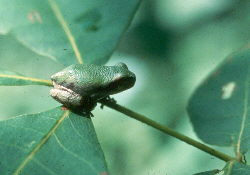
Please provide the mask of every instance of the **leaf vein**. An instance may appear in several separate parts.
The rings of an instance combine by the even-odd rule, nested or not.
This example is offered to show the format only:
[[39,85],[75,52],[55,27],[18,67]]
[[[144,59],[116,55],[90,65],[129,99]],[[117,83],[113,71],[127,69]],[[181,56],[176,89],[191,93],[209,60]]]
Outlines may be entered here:
[[8,126],[19,129],[19,128],[27,130],[30,130],[36,133],[43,135],[45,133],[42,133],[42,132],[32,128],[24,127],[20,126],[20,125],[17,127],[13,125],[9,124],[7,124]]
[[246,121],[248,110],[248,100],[249,96],[248,92],[249,94],[248,89],[248,75],[247,78],[245,85],[244,100],[243,113],[242,120],[241,124],[240,129],[238,140],[236,146],[236,154],[238,158],[241,158],[241,155],[240,150],[242,138],[246,123]]
[[56,175],[58,175],[50,169],[48,168],[38,160],[35,158],[33,158],[33,160],[36,164],[40,166],[44,169],[51,174]]
[[[84,143],[88,144],[91,148],[92,147],[91,143],[80,134],[75,127],[70,117],[68,118],[73,129],[76,133],[76,134],[83,139],[81,140],[85,142]],[[96,147],[95,146],[94,148],[97,153],[98,151]]]
[[24,152],[26,152],[28,151],[25,151],[25,148],[15,145],[16,144],[11,144],[0,142],[0,145],[4,145],[17,148],[18,149]]
[[62,14],[60,9],[55,1],[56,0],[48,0],[49,4],[57,19],[61,25],[71,45],[75,54],[77,61],[81,64],[83,64],[83,60],[80,52],[77,45],[74,37],[67,23]]
[[232,161],[233,162],[229,162],[227,174],[224,175],[230,175],[231,174],[234,162]]
[[86,159],[80,157],[76,154],[72,152],[63,145],[57,136],[55,132],[53,135],[55,138],[57,142],[62,149],[67,152],[71,155],[82,161],[88,165],[89,165],[90,168],[94,170],[93,171],[97,173],[98,175],[98,173],[93,165],[89,163]]
[[22,76],[16,75],[12,75],[0,74],[0,77],[5,78],[15,79],[20,80],[25,80],[29,81],[36,82],[44,84],[48,86],[52,86],[52,82],[50,80],[46,80],[35,78]]
[[13,174],[13,175],[17,175],[20,174],[21,170],[31,161],[29,160],[32,160],[35,155],[47,141],[50,137],[60,125],[69,114],[69,111],[66,111],[55,124],[51,129],[34,148],[29,154],[21,163]]

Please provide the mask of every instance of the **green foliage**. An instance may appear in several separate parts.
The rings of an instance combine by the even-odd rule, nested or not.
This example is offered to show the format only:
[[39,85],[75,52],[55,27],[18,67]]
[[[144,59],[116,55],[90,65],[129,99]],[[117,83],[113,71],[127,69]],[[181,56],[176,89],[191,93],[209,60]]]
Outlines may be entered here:
[[[249,104],[250,76],[250,51],[248,48],[239,51],[229,56],[197,89],[194,93],[189,102],[188,108],[188,112],[195,131],[197,134],[204,142],[220,146],[229,146],[234,148],[237,159],[244,162],[244,156],[248,151],[250,144],[250,134],[249,136],[250,129],[249,127],[250,115],[248,111],[250,106]],[[230,161],[224,171],[226,175],[238,175],[249,174],[250,169],[246,165]]]
[[228,162],[226,166],[223,170],[222,173],[223,171],[223,175],[249,175],[250,173],[250,166],[246,165],[240,163],[235,161],[230,161],[232,162]]
[[198,88],[193,95],[188,106],[188,110],[191,121],[198,136],[205,142],[211,144],[222,146],[230,146],[235,148],[236,155],[239,157],[247,152],[250,145],[250,130],[249,125],[250,115],[248,111],[249,107],[249,96],[250,84],[249,80],[250,74],[249,75],[250,65],[250,49],[245,49],[247,50],[240,51],[232,55],[224,61],[224,63],[217,68]]
[[[161,167],[166,175],[165,169],[168,165],[177,172],[183,172],[196,166],[200,170],[200,166],[221,169],[203,172],[195,175],[245,175],[250,174],[249,166],[246,161],[250,143],[249,136],[249,66],[250,49],[245,49],[235,53],[225,60],[195,91],[188,104],[188,112],[196,134],[206,143],[218,146],[228,146],[235,151],[235,156],[228,155],[206,145],[199,144],[198,148],[228,162],[222,170],[223,165],[216,165],[217,161],[208,157],[204,163],[196,156],[188,157],[188,162],[193,162],[191,167],[185,161],[181,161],[185,168],[181,168],[179,163],[183,156],[180,152],[184,150],[165,140],[165,136],[159,135],[152,137],[151,132],[144,132],[146,127],[139,131],[134,124],[126,130],[128,123],[121,120],[109,120],[98,119],[98,115],[93,119],[100,121],[98,134],[106,136],[101,146],[106,145],[106,151],[112,150],[114,155],[107,153],[113,160],[112,165],[117,171],[113,174],[126,175],[134,167],[135,174],[148,174],[147,168],[153,164],[157,167]],[[0,36],[0,59],[1,63],[5,60],[13,65],[4,70],[0,69],[0,86],[44,85],[52,86],[51,81],[35,78],[26,73],[24,69],[29,66],[40,76],[33,64],[39,65],[38,57],[49,63],[52,59],[55,64],[66,66],[77,63],[84,64],[102,64],[106,63],[132,19],[140,0],[70,0],[29,0],[17,1],[0,0],[0,34],[5,36]],[[171,128],[182,122],[186,100],[189,95],[188,91],[194,87],[203,73],[212,69],[209,65],[217,64],[219,59],[244,43],[247,39],[249,25],[247,16],[249,11],[248,6],[241,2],[236,6],[226,5],[219,16],[215,11],[209,15],[193,15],[197,19],[192,19],[190,23],[185,24],[182,12],[178,21],[170,12],[169,19],[156,17],[163,12],[155,12],[160,8],[164,9],[164,13],[172,10],[170,6],[166,9],[163,4],[178,4],[178,1],[163,3],[159,1],[150,1],[146,6],[134,33],[132,27],[132,40],[127,41],[126,49],[140,55],[136,66],[136,72],[142,67],[147,67],[146,71],[140,73],[145,84],[135,98],[142,104],[131,103],[135,109],[144,113],[151,113],[163,122],[168,122]],[[89,175],[93,174],[104,175],[108,174],[104,156],[98,141],[91,119],[58,107],[46,112],[22,115],[8,120],[0,121],[0,174],[24,174],[36,175],[53,174],[84,174]],[[194,146],[192,139],[172,131],[172,136],[178,138]],[[144,145],[141,150],[130,146],[139,141],[130,137],[140,137],[133,133],[142,133],[142,142],[134,147]],[[41,76],[48,78],[50,72],[56,72],[57,68],[49,67],[45,70],[41,70]],[[148,124],[161,131],[165,128],[172,130],[152,120]],[[179,165],[168,164],[169,157],[165,155],[167,150]],[[26,93],[30,96],[40,97],[36,90],[37,86]],[[16,71],[23,74],[12,72],[12,67],[24,65]],[[117,133],[114,129],[121,128],[123,122],[124,131]],[[26,57],[35,61],[31,63],[20,59]],[[5,102],[11,109],[13,99]],[[157,161],[156,154],[163,155],[163,159]],[[39,106],[41,101],[36,100],[33,106]],[[14,100],[23,98],[18,95],[13,95]],[[190,3],[186,11],[190,11],[193,7]],[[151,140],[147,140],[145,133],[149,133]],[[6,87],[3,90],[6,96],[11,96],[11,93],[5,93]],[[142,168],[137,166],[139,161],[143,164]],[[226,22],[221,19],[230,16]],[[122,159],[131,155],[132,159]],[[208,161],[215,162],[213,167]],[[178,23],[184,27],[178,29]],[[230,15],[232,10],[236,15]],[[23,111],[21,103],[19,108]],[[126,61],[130,58],[126,55]],[[179,3],[182,7],[184,2]]]
[[18,73],[0,69],[0,86],[13,86],[30,85],[50,85],[50,81],[46,80],[42,80],[34,78],[23,76],[23,75]]
[[[102,0],[95,1],[91,0],[59,1],[54,0],[42,1],[43,0],[35,1],[27,0],[20,2],[17,0],[14,1],[0,0],[0,34],[10,34],[33,52],[44,56],[65,65],[70,65],[76,63],[89,63],[102,64],[106,62],[112,53],[131,20],[139,3],[139,0],[126,0],[120,1],[112,0],[108,1]],[[1,121],[0,141],[0,171],[2,175],[15,174],[29,174],[34,175],[55,174],[66,175],[70,174],[103,175],[107,174],[107,169],[103,153],[99,144],[90,118],[72,113],[68,110],[64,111],[60,108],[56,108],[45,112],[34,114],[20,116],[7,120]],[[43,80],[4,70],[0,70],[0,85],[14,86],[27,85],[42,85],[51,86],[51,80]]]
[[32,174],[36,175],[53,174],[79,174],[98,175],[107,171],[107,170],[102,151],[97,139],[92,122],[89,118],[77,115],[68,111],[62,111],[59,107],[48,111],[40,113],[20,116],[0,122],[1,131],[0,136],[1,140],[0,145],[0,152],[1,162],[0,167],[2,175],[17,174]]
[[212,171],[208,171],[194,174],[195,175],[215,175],[219,173],[221,171],[217,170],[210,170]]
[[[89,63],[102,64],[106,62],[115,48],[122,34],[125,30],[130,22],[138,4],[139,0],[123,0],[118,2],[115,0],[76,0],[72,1],[68,0],[61,1],[51,0],[32,0],[16,1],[0,0],[0,13],[1,19],[0,34],[5,34],[10,33],[16,37],[23,44],[37,53],[59,62],[65,65],[70,65],[78,62],[83,59],[83,63]],[[78,53],[75,59],[75,53]]]
[[249,175],[250,173],[250,166],[240,163],[236,161],[231,161],[227,163],[224,169],[220,171],[221,170],[214,170],[198,173],[193,175]]

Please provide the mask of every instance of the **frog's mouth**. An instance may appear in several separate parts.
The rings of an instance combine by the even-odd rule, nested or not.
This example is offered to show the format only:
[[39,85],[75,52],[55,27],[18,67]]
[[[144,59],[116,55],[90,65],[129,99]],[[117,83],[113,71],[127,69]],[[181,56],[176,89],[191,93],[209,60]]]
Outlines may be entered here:
[[50,95],[57,100],[58,100],[64,97],[66,98],[67,97],[72,96],[72,94],[75,96],[80,95],[78,94],[73,91],[72,90],[60,85],[53,81],[52,81],[54,88],[50,90]]
[[63,86],[57,84],[56,82],[52,81],[54,88],[50,90],[50,94],[54,99],[63,104],[67,106],[71,106],[73,104],[77,106],[77,105],[81,105],[82,96],[75,92],[70,89],[67,88]]
[[60,85],[53,81],[52,81],[54,88],[55,89],[65,91],[72,93],[75,93],[73,91],[65,87]]

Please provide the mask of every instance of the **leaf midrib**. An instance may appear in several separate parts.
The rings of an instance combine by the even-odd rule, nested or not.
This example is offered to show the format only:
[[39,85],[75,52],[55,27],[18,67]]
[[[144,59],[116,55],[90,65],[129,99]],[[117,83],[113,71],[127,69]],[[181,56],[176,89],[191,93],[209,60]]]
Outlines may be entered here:
[[80,52],[77,45],[74,37],[66,21],[63,16],[59,7],[55,1],[56,0],[48,0],[48,2],[59,23],[62,27],[70,43],[75,54],[77,60],[79,64],[83,64],[83,60]]
[[24,168],[32,159],[35,155],[47,141],[60,125],[64,120],[65,118],[69,116],[70,112],[68,110],[63,113],[63,114],[55,124],[50,130],[41,140],[34,148],[29,154],[20,164],[13,174],[14,175],[18,175]]
[[236,154],[237,158],[241,158],[240,148],[241,146],[242,136],[244,132],[246,120],[248,112],[248,108],[249,92],[248,88],[249,78],[249,72],[248,70],[245,86],[244,97],[243,112],[242,121],[240,126],[240,130],[238,140],[236,146]]
[[45,80],[31,77],[27,77],[18,75],[14,75],[0,74],[0,77],[14,79],[20,80],[24,80],[38,83],[41,83],[48,86],[51,86],[52,84],[50,80]]

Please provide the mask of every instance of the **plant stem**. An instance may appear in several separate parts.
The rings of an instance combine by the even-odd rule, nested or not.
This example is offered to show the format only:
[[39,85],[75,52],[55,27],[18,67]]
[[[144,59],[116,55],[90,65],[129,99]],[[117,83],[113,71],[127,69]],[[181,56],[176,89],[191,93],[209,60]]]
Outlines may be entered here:
[[102,99],[101,101],[100,99],[100,103],[111,108],[120,112],[128,116],[144,123],[171,136],[172,136],[191,145],[220,159],[226,162],[234,160],[236,160],[236,158],[230,156],[224,153],[218,151],[212,148],[193,139],[186,136],[171,129],[152,120],[143,115],[142,115],[124,107],[110,100],[106,99]]

